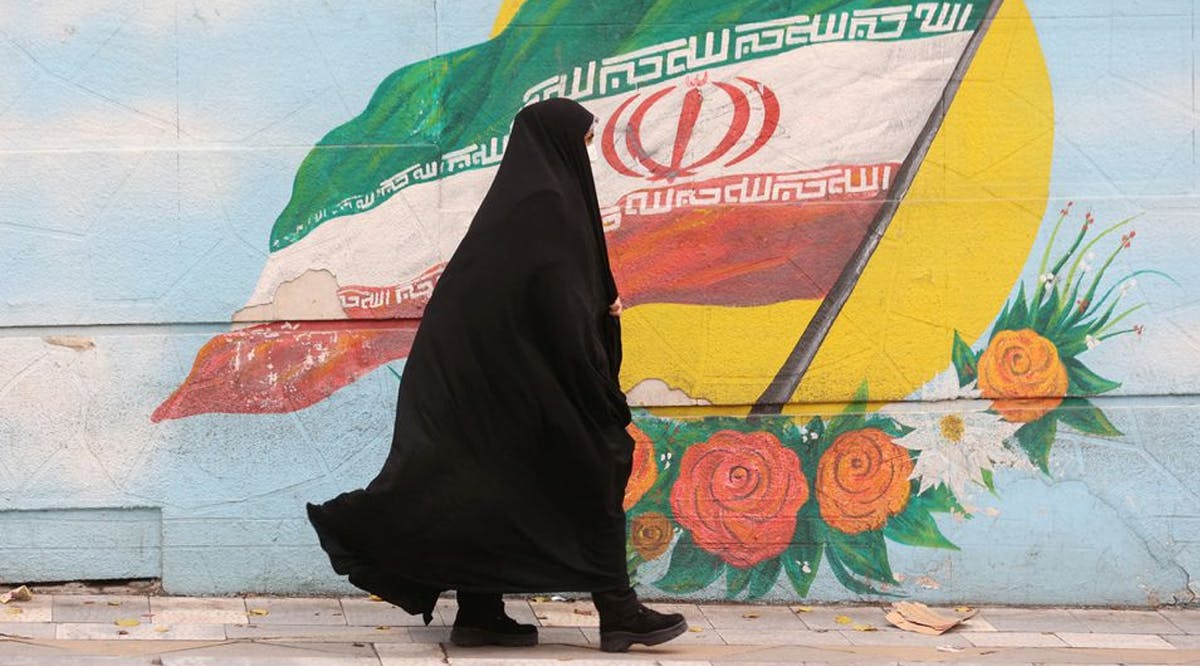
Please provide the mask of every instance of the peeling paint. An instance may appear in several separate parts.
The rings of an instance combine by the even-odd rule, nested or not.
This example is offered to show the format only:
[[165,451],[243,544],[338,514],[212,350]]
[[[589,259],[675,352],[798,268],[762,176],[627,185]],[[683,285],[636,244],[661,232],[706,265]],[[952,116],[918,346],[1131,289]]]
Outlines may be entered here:
[[293,280],[283,282],[278,286],[270,303],[246,307],[233,314],[233,322],[240,323],[275,321],[283,319],[294,320],[317,320],[344,319],[346,315],[337,296],[339,286],[336,277],[330,270],[306,270]]
[[78,336],[44,336],[42,339],[45,343],[54,346],[59,346],[69,348],[79,352],[87,351],[94,349],[96,345],[92,339],[88,337]]
[[673,388],[664,381],[657,379],[648,379],[640,382],[627,391],[627,396],[631,405],[663,406],[705,406],[713,404],[708,400],[701,398],[693,398],[681,389]]

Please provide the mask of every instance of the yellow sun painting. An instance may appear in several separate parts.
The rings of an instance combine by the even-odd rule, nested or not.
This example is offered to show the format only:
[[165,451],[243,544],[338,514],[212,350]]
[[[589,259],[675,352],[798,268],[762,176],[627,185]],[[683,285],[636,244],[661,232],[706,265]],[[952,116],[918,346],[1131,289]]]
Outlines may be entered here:
[[[1007,0],[1000,8],[911,187],[872,258],[793,397],[793,403],[810,405],[848,401],[865,380],[873,400],[895,400],[906,396],[948,365],[955,329],[967,340],[977,339],[994,319],[1022,269],[1039,227],[1047,203],[1053,138],[1053,102],[1047,69],[1030,14],[1022,0]],[[626,390],[647,379],[656,379],[714,406],[688,409],[688,414],[729,413],[729,407],[752,405],[783,363],[818,305],[816,301],[792,301],[760,307],[727,307],[651,303],[628,309],[623,317],[626,353],[621,383]],[[496,34],[506,27],[525,0],[503,0],[493,29]]]

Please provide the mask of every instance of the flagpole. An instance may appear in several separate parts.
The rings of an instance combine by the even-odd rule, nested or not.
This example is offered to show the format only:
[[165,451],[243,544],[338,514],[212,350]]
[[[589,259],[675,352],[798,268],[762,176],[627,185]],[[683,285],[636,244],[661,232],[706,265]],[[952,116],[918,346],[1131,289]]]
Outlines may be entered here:
[[766,415],[779,414],[795,392],[837,317],[847,301],[884,234],[926,155],[974,56],[1003,0],[992,0],[979,26],[965,48],[935,108],[909,154],[898,170],[894,186],[869,226],[865,236],[818,307],[786,361],[751,409],[750,415]]

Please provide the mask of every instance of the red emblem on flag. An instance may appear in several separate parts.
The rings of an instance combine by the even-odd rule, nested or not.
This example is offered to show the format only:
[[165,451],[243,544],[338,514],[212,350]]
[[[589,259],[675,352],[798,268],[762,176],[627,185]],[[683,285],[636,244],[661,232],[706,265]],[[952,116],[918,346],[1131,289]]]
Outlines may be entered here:
[[[772,90],[762,83],[741,76],[730,82],[709,82],[706,75],[687,78],[686,84],[667,87],[644,97],[639,93],[624,100],[607,123],[601,138],[601,148],[608,163],[618,172],[627,176],[670,181],[695,174],[700,167],[719,162],[721,167],[730,167],[752,156],[764,146],[778,127],[780,112],[778,98]],[[673,109],[675,113],[673,135],[656,132],[657,141],[647,140],[645,129],[648,123],[670,127],[669,114]],[[697,126],[703,127],[706,140],[696,141]],[[623,145],[618,144],[618,133],[623,134]],[[757,130],[747,142],[753,125]],[[733,157],[721,162],[737,149]]]

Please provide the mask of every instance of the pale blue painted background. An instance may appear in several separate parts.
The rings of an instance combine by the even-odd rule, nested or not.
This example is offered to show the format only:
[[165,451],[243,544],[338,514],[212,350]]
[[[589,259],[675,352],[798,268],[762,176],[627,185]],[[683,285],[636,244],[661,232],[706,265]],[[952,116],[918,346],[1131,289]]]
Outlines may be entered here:
[[[35,556],[27,546],[0,545],[0,580],[38,576],[51,561],[84,577],[159,576],[172,593],[347,590],[332,574],[302,516],[302,504],[360,485],[375,473],[388,445],[396,380],[380,370],[312,408],[285,416],[208,415],[152,425],[148,415],[185,375],[198,349],[243,305],[263,265],[270,226],[288,198],[292,177],[305,152],[325,132],[359,112],[383,76],[405,64],[486,39],[497,1],[380,2],[254,1],[32,3],[0,0],[0,366],[0,512],[0,531],[32,518],[25,510],[142,507],[145,520],[161,521],[161,557],[129,558],[48,538]],[[1128,436],[1115,443],[1064,435],[1054,449],[1051,479],[1014,471],[1000,476],[993,514],[942,526],[963,551],[951,554],[892,546],[893,569],[906,574],[904,589],[922,598],[1032,603],[1131,603],[1190,599],[1200,561],[1200,497],[1194,489],[1200,451],[1200,310],[1198,117],[1200,1],[1030,0],[1055,91],[1056,132],[1051,212],[1069,198],[1105,223],[1140,213],[1135,250],[1120,258],[1127,270],[1149,267],[1169,271],[1181,286],[1143,279],[1145,336],[1120,338],[1085,355],[1089,365],[1126,385],[1103,406]],[[102,512],[88,515],[121,539],[157,550],[159,544]],[[45,335],[86,335],[96,348],[80,352],[42,342]],[[813,595],[832,600],[847,594],[823,572]],[[50,513],[41,533],[62,524]]]

